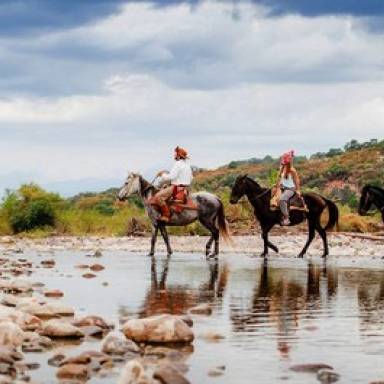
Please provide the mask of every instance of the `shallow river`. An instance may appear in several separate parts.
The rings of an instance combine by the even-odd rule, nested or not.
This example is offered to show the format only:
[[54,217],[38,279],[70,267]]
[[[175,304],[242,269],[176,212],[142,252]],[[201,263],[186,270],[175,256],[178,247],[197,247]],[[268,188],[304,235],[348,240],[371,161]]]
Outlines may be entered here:
[[[262,260],[239,255],[221,257],[217,263],[194,254],[175,254],[169,262],[161,255],[155,261],[141,253],[107,252],[100,259],[91,259],[82,252],[55,252],[56,265],[54,269],[36,268],[29,280],[45,282],[47,288],[58,288],[64,292],[64,302],[75,307],[77,315],[95,314],[115,323],[117,327],[122,320],[138,316],[142,317],[165,312],[179,314],[200,303],[211,303],[213,310],[212,316],[193,316],[196,339],[187,362],[189,370],[186,375],[192,384],[221,383],[225,384],[270,383],[318,383],[315,373],[294,372],[288,368],[295,364],[324,363],[331,365],[341,376],[339,383],[367,383],[384,379],[384,265],[366,269],[344,266],[342,262],[330,262],[325,266],[320,259],[314,261],[291,259],[272,259],[265,265]],[[99,349],[100,340],[88,340],[78,346],[66,345],[44,354],[26,353],[26,361],[40,361],[43,367],[31,373],[33,378],[45,383],[54,383],[56,369],[46,365],[47,359],[59,351],[74,355],[81,350]],[[75,269],[76,264],[102,263],[107,268],[91,280],[81,277],[85,270]],[[225,365],[225,373],[219,377],[208,377],[209,369]],[[91,378],[91,383],[116,383],[117,375],[104,378]],[[226,337],[216,342],[202,336],[211,330]],[[35,262],[53,255],[47,254],[40,256],[34,254],[30,257]]]

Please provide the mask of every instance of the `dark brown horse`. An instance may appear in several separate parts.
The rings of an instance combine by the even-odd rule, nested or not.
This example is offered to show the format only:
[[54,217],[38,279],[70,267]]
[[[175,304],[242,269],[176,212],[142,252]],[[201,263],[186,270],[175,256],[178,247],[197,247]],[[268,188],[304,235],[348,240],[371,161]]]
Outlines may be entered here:
[[384,221],[384,189],[375,186],[367,185],[362,189],[358,212],[361,215],[366,215],[373,205],[381,212],[383,223]]
[[[307,219],[308,223],[308,238],[304,247],[297,257],[301,257],[305,254],[317,231],[323,240],[324,251],[321,257],[325,257],[329,254],[326,231],[334,227],[338,222],[339,215],[337,206],[331,201],[316,193],[304,193],[303,197],[309,212],[305,212],[298,210],[291,210],[290,215],[291,225],[297,225]],[[258,183],[246,175],[237,177],[231,193],[230,202],[233,204],[237,203],[241,197],[245,195],[253,206],[255,215],[261,226],[264,245],[264,249],[261,255],[264,257],[268,255],[268,247],[278,253],[278,248],[268,240],[268,233],[275,225],[281,223],[281,214],[280,210],[270,210],[271,189],[262,188]],[[323,228],[320,222],[320,218],[325,208],[328,208],[329,214],[329,219],[327,225]]]

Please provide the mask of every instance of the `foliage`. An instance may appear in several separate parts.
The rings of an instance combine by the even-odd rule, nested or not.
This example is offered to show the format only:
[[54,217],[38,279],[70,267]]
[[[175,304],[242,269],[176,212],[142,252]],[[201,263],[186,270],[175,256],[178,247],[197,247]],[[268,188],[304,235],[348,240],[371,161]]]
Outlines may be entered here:
[[3,202],[2,213],[7,220],[14,233],[45,227],[54,227],[56,215],[56,210],[59,206],[62,200],[57,194],[51,193],[45,191],[37,185],[32,183],[23,185],[16,191],[12,192],[8,191],[6,196]]

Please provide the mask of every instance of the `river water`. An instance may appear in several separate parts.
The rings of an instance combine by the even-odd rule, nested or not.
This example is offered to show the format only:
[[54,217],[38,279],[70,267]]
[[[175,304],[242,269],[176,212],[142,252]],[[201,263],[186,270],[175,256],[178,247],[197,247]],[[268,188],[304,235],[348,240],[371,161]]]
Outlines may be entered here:
[[[64,292],[64,302],[74,307],[78,316],[95,314],[115,323],[117,327],[126,319],[164,313],[184,314],[192,307],[200,303],[209,303],[214,311],[211,316],[193,315],[195,339],[191,353],[186,361],[189,368],[186,377],[194,384],[222,383],[227,384],[278,383],[318,383],[315,373],[294,372],[289,368],[296,364],[323,363],[331,365],[340,376],[339,383],[367,383],[384,379],[384,271],[379,262],[369,268],[359,268],[341,260],[325,262],[321,260],[271,259],[266,263],[262,259],[239,255],[227,255],[214,262],[195,254],[178,254],[168,260],[163,256],[152,259],[140,253],[118,252],[105,252],[101,259],[91,259],[79,251],[65,251],[49,255],[30,254],[31,259],[37,262],[41,258],[54,257],[56,264],[54,269],[37,268],[28,279],[45,282],[47,288],[58,288]],[[27,360],[41,362],[42,368],[32,372],[32,378],[44,383],[55,383],[55,369],[46,364],[47,359],[59,351],[73,356],[81,350],[100,349],[100,340],[87,340],[79,346],[68,344],[43,354],[27,353]],[[76,269],[75,264],[102,263],[106,268],[93,279],[83,279],[84,270]],[[114,374],[104,378],[92,378],[90,383],[115,383],[118,377]],[[224,374],[218,377],[209,376],[208,371],[218,366],[225,366]],[[203,335],[214,332],[224,336],[222,340],[212,341]]]

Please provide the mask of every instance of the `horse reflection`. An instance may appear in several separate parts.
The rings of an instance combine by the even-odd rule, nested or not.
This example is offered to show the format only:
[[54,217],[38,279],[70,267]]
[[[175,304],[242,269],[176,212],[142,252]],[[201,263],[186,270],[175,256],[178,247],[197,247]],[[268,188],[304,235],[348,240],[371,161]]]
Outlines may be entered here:
[[372,271],[367,272],[360,272],[356,279],[358,300],[360,315],[360,329],[363,335],[377,334],[381,334],[383,329],[384,321],[384,272]]
[[[202,283],[195,289],[187,284],[167,284],[167,280],[171,261],[167,258],[163,260],[158,260],[151,258],[151,284],[146,294],[145,299],[139,314],[140,318],[154,315],[167,313],[179,315],[187,313],[189,309],[201,303],[213,302],[217,298],[222,296],[225,289],[227,278],[227,271],[223,267],[220,271],[218,260],[208,261],[209,272],[208,276],[208,280]],[[158,263],[162,264],[160,276],[158,274]]]
[[322,294],[325,290],[328,301],[335,295],[337,288],[337,274],[332,270],[328,270],[325,265],[321,267],[310,262],[306,271],[291,271],[269,268],[265,260],[260,270],[260,277],[254,291],[252,303],[249,310],[231,308],[231,319],[234,332],[256,332],[265,333],[266,329],[276,328],[277,349],[283,358],[288,358],[291,347],[291,341],[295,338],[295,334],[304,311],[307,319],[314,317],[318,309],[323,305]]

